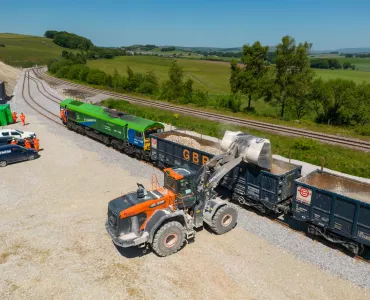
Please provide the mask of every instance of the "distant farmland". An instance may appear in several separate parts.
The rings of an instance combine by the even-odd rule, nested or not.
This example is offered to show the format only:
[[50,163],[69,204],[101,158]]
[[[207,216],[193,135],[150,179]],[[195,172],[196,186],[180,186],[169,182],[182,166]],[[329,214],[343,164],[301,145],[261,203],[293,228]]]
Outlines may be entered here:
[[[55,45],[52,40],[41,37],[16,34],[12,34],[0,33],[0,44],[4,44],[6,47],[0,47],[0,61],[16,66],[30,67],[36,64],[41,65],[45,65],[51,59],[60,56],[63,50],[70,50]],[[230,93],[229,83],[230,69],[228,62],[200,60],[198,59],[193,59],[177,58],[179,64],[183,69],[186,77],[194,79],[194,87],[213,94]],[[109,60],[99,60],[89,61],[88,65],[93,68],[98,68],[108,73],[113,74],[115,67],[120,74],[126,74],[127,65],[137,72],[144,72],[153,71],[161,81],[166,80],[169,67],[174,59],[151,56],[126,56],[124,57],[119,57]],[[315,70],[316,74],[326,80],[338,78],[349,79],[359,83],[363,81],[370,81],[370,59],[360,58],[348,58],[336,56],[340,63],[348,62],[355,65],[360,70]]]
[[350,80],[352,80],[357,83],[360,83],[364,81],[370,82],[370,71],[350,70],[333,70],[315,69],[315,71],[317,75],[317,77],[321,77],[323,80],[327,80],[340,78]]
[[[194,81],[194,87],[214,94],[223,93],[227,93],[230,91],[229,86],[229,82],[230,70],[229,63],[199,60],[187,59],[175,59],[182,68],[187,78],[192,78]],[[103,60],[89,61],[88,63],[89,67],[100,69],[108,73],[113,74],[115,68],[121,75],[125,75],[128,65],[134,72],[144,72],[153,71],[161,81],[168,79],[168,71],[173,59],[156,57],[157,56],[126,56],[124,57],[117,57],[111,60]]]
[[[186,75],[194,80],[194,87],[207,91],[212,94],[225,93],[230,92],[229,84],[230,68],[229,63],[225,62],[218,62],[201,60],[181,59],[176,59],[179,64],[183,69]],[[122,75],[126,74],[127,65],[137,72],[144,72],[153,71],[161,81],[166,80],[169,67],[173,60],[166,58],[162,58],[154,56],[127,56],[125,57],[118,57],[111,60],[103,60],[89,61],[88,64],[90,67],[100,69],[112,75],[115,68]],[[370,82],[370,72],[358,70],[322,70],[314,69],[315,73],[324,80],[334,79],[338,78],[349,79],[359,83],[366,81]],[[348,59],[342,58],[341,63],[348,61],[359,67],[360,65],[363,69],[370,68],[370,60],[364,59]]]

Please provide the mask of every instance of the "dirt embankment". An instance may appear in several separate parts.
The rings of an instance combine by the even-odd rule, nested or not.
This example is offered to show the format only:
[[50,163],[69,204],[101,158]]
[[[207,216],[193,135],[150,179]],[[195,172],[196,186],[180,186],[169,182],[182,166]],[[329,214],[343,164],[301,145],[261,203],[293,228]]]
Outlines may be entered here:
[[3,81],[5,82],[5,86],[7,95],[9,96],[12,94],[19,76],[21,72],[20,70],[11,66],[4,64],[6,63],[0,62],[0,82]]

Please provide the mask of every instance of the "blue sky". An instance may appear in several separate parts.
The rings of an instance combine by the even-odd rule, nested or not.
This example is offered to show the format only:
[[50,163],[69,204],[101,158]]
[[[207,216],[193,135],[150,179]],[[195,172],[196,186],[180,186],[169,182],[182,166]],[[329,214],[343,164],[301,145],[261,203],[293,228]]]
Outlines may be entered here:
[[13,0],[1,4],[0,23],[0,32],[8,32],[41,35],[48,29],[63,30],[76,33],[90,38],[94,44],[101,46],[121,46],[135,44],[147,44],[191,46],[234,47],[258,40],[264,44],[276,45],[284,35],[291,35],[298,41],[312,41],[314,50],[327,50],[352,47],[370,47],[370,0],[263,0],[197,0],[170,1],[166,0],[78,0],[48,1]]

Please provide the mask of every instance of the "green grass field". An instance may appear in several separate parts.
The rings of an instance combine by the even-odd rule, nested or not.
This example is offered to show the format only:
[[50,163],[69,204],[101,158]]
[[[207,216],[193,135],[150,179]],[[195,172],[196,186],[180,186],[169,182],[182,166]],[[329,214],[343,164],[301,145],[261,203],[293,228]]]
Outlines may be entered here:
[[62,51],[66,49],[54,44],[51,39],[41,37],[24,35],[14,34],[0,33],[0,44],[5,44],[5,47],[0,47],[0,60],[8,64],[15,66],[30,67],[36,64],[41,65],[45,65],[51,59],[61,55]]
[[[207,91],[212,94],[229,93],[230,91],[229,83],[230,69],[229,63],[225,62],[219,62],[191,59],[176,59],[186,75],[194,80],[194,87]],[[127,65],[137,72],[144,72],[153,71],[161,81],[168,79],[168,70],[173,59],[156,57],[157,56],[127,56],[125,57],[118,57],[111,60],[103,60],[89,61],[88,64],[90,67],[100,69],[108,73],[113,74],[115,68],[121,74],[126,74]],[[370,72],[355,70],[316,70],[315,71],[318,77],[321,77],[325,80],[340,78],[354,80],[357,84],[366,81],[370,81]],[[366,68],[366,62],[362,64]]]
[[315,69],[315,74],[316,72],[317,77],[321,77],[323,80],[327,80],[340,78],[349,80],[353,80],[356,83],[361,83],[364,81],[370,82],[370,71],[352,70],[333,70]]
[[349,58],[341,57],[336,59],[342,64],[346,62],[348,62],[355,65],[358,70],[363,71],[370,71],[370,59],[364,58]]
[[[179,65],[182,67],[187,78],[192,78],[194,81],[194,87],[206,91],[208,91],[213,94],[226,93],[230,92],[229,84],[230,68],[228,63],[207,61],[193,59],[176,59]],[[128,65],[134,72],[144,72],[153,71],[161,81],[168,79],[168,71],[173,59],[157,57],[155,56],[127,56],[125,57],[117,57],[111,60],[97,60],[88,62],[88,67],[100,69],[108,73],[113,74],[115,68],[121,74],[126,76],[126,70]]]

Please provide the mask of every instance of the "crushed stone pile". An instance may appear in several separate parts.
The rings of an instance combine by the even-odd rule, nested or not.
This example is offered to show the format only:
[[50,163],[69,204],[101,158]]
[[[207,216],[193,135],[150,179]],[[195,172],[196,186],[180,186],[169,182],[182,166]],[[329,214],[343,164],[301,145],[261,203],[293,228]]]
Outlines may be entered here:
[[188,147],[189,147],[201,150],[215,155],[224,153],[220,150],[219,149],[209,146],[202,145],[194,139],[187,137],[175,135],[170,135],[165,139]]

